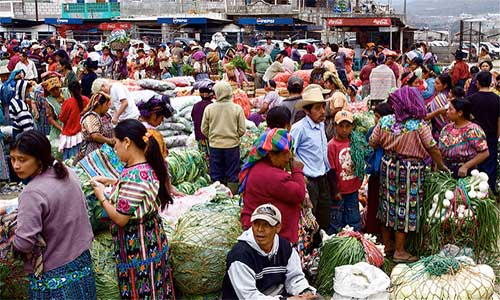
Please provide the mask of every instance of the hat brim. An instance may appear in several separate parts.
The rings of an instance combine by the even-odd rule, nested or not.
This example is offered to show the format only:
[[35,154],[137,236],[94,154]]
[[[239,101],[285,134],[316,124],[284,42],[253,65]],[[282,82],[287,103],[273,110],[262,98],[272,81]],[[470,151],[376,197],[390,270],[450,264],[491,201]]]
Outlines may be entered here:
[[335,125],[336,123],[337,125],[344,121],[346,121],[350,123],[351,124],[353,124],[353,120],[352,120],[348,118],[342,118],[337,121],[335,121]]
[[269,216],[260,214],[256,214],[258,215],[252,215],[251,220],[252,223],[257,220],[263,220],[268,222],[271,226],[275,226],[279,223],[278,221],[274,219]]
[[296,102],[295,108],[298,109],[303,109],[303,107],[308,105],[313,104],[326,103],[330,101],[331,100],[326,99],[324,100],[302,100],[297,103]]

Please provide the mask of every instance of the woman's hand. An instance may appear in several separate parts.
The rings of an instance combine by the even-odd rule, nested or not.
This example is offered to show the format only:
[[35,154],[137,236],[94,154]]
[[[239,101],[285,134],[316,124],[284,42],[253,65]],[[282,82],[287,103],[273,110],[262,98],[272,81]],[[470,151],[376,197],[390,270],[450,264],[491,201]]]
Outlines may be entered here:
[[294,169],[303,169],[304,165],[302,162],[295,158],[291,161],[291,168]]
[[463,165],[459,168],[458,173],[458,177],[466,177],[468,172],[468,167],[464,165]]
[[108,178],[103,176],[98,176],[94,177],[90,180],[93,180],[104,185],[111,185],[115,183],[116,181],[116,180],[112,178]]
[[95,195],[100,202],[104,201],[104,192],[105,186],[103,183],[99,182],[93,178],[92,180],[91,178],[91,185],[93,188]]

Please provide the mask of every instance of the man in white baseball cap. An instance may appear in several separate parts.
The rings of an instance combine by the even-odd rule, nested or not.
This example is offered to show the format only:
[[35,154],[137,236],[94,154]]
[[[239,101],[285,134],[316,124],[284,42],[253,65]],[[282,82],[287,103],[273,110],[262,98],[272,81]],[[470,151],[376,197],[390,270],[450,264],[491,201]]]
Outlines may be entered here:
[[285,299],[289,296],[295,299],[319,299],[315,289],[310,286],[302,271],[300,259],[297,252],[288,241],[278,235],[281,229],[281,214],[278,208],[271,204],[262,204],[255,209],[251,217],[252,227],[246,231],[238,238],[238,242],[228,254],[227,261],[227,270],[223,282],[222,299]]

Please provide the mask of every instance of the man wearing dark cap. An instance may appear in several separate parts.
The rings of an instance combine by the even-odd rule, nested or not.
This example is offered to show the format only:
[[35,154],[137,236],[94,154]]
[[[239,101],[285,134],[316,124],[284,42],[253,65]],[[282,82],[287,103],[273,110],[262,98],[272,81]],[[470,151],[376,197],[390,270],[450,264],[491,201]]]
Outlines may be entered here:
[[246,231],[238,238],[238,242],[228,254],[226,263],[227,269],[223,282],[222,299],[285,299],[289,297],[296,299],[317,299],[316,290],[310,286],[302,271],[300,259],[297,252],[288,241],[278,235],[281,229],[281,213],[277,207],[271,204],[265,204],[256,208],[251,217],[252,227]]
[[209,155],[209,145],[207,137],[201,132],[201,125],[203,117],[204,112],[207,106],[211,105],[215,95],[213,89],[213,85],[215,84],[212,80],[207,79],[195,82],[193,89],[198,89],[200,96],[202,100],[193,105],[191,115],[194,127],[195,139],[197,141],[199,150],[205,153],[208,163]]
[[11,55],[10,60],[8,65],[8,69],[12,72],[15,68],[20,59],[19,47],[17,46],[13,46],[12,49],[13,55]]
[[301,95],[303,90],[304,82],[302,78],[298,76],[294,75],[288,79],[287,89],[289,93],[289,97],[283,100],[280,105],[286,107],[290,110],[291,114],[291,118],[290,123],[292,124],[302,119],[305,115],[303,111],[295,108],[295,104],[303,99]]

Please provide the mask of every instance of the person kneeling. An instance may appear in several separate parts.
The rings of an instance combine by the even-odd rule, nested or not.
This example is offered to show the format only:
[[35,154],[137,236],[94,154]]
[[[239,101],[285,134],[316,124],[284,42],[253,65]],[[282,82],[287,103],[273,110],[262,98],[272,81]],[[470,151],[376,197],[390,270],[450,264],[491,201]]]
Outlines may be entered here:
[[222,299],[318,299],[315,289],[310,286],[302,271],[300,259],[297,252],[288,241],[278,236],[281,226],[281,214],[278,208],[271,204],[265,204],[256,208],[251,217],[252,227],[246,231],[238,238],[238,242],[228,254],[227,259],[227,270],[223,282]]

